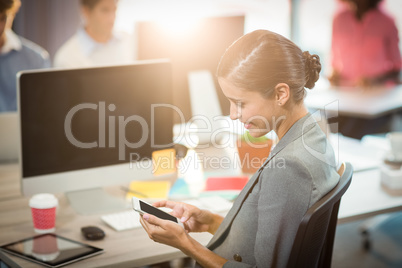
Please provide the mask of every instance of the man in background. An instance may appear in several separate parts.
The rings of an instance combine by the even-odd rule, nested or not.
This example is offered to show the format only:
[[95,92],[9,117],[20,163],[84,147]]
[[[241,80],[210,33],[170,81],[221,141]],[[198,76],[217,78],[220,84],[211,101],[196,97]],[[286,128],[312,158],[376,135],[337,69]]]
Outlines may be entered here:
[[16,76],[19,71],[32,69],[47,68],[51,66],[49,55],[46,50],[34,43],[15,34],[11,29],[14,18],[21,5],[20,0],[0,0],[0,112],[12,112],[17,110],[16,90]]
[[135,59],[135,43],[130,35],[122,33],[118,33],[113,30],[116,16],[117,4],[118,0],[81,0],[81,11],[83,19],[83,26],[79,28],[75,35],[68,40],[56,53],[54,61],[54,66],[67,68],[86,67],[106,65],[110,65],[127,64],[132,63]]

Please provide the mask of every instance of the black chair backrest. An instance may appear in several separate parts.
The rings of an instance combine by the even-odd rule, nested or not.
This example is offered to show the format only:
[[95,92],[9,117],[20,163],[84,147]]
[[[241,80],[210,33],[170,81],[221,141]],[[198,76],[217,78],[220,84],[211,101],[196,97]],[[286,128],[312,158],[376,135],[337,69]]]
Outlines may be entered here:
[[338,217],[338,212],[341,198],[351,183],[353,173],[353,169],[350,163],[344,163],[338,172],[339,174],[343,168],[344,171],[337,186],[307,210],[299,226],[291,252],[287,268],[300,267],[306,268],[325,267],[331,267],[333,245]]

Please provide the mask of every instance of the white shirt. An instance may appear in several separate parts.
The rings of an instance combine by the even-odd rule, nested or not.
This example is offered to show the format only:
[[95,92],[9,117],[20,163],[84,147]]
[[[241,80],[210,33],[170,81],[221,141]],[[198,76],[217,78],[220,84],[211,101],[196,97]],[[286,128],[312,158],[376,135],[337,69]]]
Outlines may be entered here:
[[3,46],[1,47],[0,51],[0,55],[4,55],[8,53],[13,50],[14,50],[18,51],[22,49],[22,44],[19,38],[18,37],[12,30],[8,29],[5,32],[5,42]]
[[134,62],[136,58],[136,45],[131,35],[120,33],[113,33],[112,39],[105,43],[98,43],[89,36],[83,28],[80,28],[75,35],[70,38],[56,53],[54,61],[54,67],[71,68],[89,67],[98,66],[114,65],[129,64]]

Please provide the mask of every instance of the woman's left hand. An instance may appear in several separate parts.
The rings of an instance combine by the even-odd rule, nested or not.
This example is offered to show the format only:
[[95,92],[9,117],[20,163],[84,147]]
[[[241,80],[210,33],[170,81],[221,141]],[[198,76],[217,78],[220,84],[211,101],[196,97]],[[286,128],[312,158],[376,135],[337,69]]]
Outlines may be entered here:
[[186,231],[183,227],[178,224],[168,220],[164,220],[149,214],[145,214],[140,218],[140,222],[150,238],[152,240],[156,242],[164,244],[177,248],[181,250],[185,247],[186,242],[188,242],[188,235]]
[[192,238],[183,227],[178,224],[168,220],[163,220],[152,215],[148,214],[145,214],[139,218],[143,227],[153,241],[174,247],[180,250],[185,254],[195,260],[204,267],[222,267],[227,261],[226,259],[213,252]]

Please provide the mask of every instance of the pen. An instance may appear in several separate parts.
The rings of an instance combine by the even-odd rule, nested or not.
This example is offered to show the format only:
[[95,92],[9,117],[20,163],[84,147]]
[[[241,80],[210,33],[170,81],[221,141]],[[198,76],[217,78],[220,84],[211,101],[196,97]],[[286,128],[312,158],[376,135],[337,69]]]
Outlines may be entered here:
[[145,198],[148,198],[148,196],[141,192],[129,189],[129,188],[122,186],[121,189],[129,193],[135,194],[141,196]]

